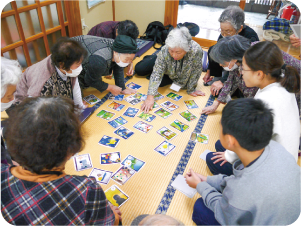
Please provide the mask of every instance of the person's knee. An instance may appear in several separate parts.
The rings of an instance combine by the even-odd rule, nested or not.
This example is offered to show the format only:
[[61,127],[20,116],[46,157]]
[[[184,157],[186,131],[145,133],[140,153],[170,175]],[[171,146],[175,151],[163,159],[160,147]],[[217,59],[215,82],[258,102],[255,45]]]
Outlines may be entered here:
[[206,162],[209,168],[213,165],[214,165],[213,162],[214,161],[210,159],[214,156],[213,153],[214,152],[211,152],[207,154],[206,157]]
[[201,198],[197,199],[197,200],[194,205],[192,216],[192,220],[198,225],[201,223],[200,217],[202,213],[202,208],[204,205],[203,200],[204,199]]

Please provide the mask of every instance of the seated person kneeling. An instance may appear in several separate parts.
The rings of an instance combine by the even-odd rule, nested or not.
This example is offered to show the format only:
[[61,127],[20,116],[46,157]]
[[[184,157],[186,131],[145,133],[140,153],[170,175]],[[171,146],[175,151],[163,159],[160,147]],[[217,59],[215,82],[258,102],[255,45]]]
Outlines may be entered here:
[[20,165],[10,167],[5,164],[1,164],[1,209],[4,219],[8,222],[14,225],[65,225],[69,224],[80,225],[113,225],[115,220],[119,219],[121,214],[117,207],[110,206],[100,185],[92,178],[84,176],[75,176],[67,175],[64,171],[66,162],[83,148],[84,142],[78,117],[74,112],[75,110],[73,102],[70,98],[54,97],[45,98],[39,97],[37,98],[27,98],[19,105],[12,110],[7,131],[7,144],[8,150],[11,155]]
[[271,109],[267,109],[263,102],[259,100],[249,98],[231,101],[225,106],[222,113],[221,124],[220,139],[223,146],[237,154],[239,158],[233,165],[233,169],[234,175],[228,176],[220,174],[213,176],[205,176],[195,173],[192,169],[185,176],[187,182],[190,187],[196,188],[202,197],[195,202],[192,218],[197,225],[240,225],[244,224],[249,225],[288,225],[296,221],[300,214],[300,168],[296,163],[294,157],[289,153],[278,143],[271,140],[273,132],[273,117]]

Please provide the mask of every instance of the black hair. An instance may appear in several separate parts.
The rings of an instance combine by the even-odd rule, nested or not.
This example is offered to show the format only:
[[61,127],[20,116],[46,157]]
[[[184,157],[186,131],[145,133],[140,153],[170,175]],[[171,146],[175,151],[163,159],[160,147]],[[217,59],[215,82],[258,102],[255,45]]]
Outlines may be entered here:
[[74,113],[75,109],[73,101],[69,98],[59,97],[39,97],[35,98],[27,98],[19,105],[13,108],[12,112],[8,120],[9,126],[6,131],[6,138],[8,150],[13,159],[26,169],[35,173],[40,174],[42,170],[50,170],[61,165],[69,155],[73,155],[81,150],[84,146],[84,142],[81,130],[81,126],[77,115]]
[[[282,52],[276,44],[272,42],[267,41],[263,41],[256,44],[251,47],[246,51],[244,56],[246,63],[251,70],[256,71],[262,70],[264,74],[269,75],[277,80],[288,92],[295,93],[300,93],[300,76],[298,70],[295,68],[284,64]],[[280,76],[283,75],[284,77]]]
[[272,138],[273,130],[273,114],[271,109],[268,109],[262,101],[258,99],[248,98],[243,98],[230,101],[224,108],[222,112],[221,124],[222,126],[222,131],[224,135],[228,134],[233,136],[238,142],[241,147],[249,151],[253,151],[260,150],[267,146]]
[[71,66],[75,63],[79,62],[85,59],[87,55],[87,51],[80,43],[75,40],[71,39],[67,37],[61,37],[54,45],[51,50],[52,56],[51,54],[51,59],[54,65],[59,68],[61,67],[65,70],[69,71]]
[[138,38],[139,34],[139,30],[137,26],[133,21],[129,20],[127,20],[119,22],[118,27],[118,35],[125,35],[129,36],[135,40]]

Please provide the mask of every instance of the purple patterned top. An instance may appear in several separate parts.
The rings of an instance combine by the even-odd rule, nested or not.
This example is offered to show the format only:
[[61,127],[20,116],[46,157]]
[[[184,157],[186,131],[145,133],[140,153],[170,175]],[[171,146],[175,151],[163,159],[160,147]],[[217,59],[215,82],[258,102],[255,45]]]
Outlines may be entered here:
[[119,23],[119,21],[107,21],[98,24],[91,29],[88,33],[88,35],[96,36],[100,37],[107,38],[115,39],[116,37],[116,29]]

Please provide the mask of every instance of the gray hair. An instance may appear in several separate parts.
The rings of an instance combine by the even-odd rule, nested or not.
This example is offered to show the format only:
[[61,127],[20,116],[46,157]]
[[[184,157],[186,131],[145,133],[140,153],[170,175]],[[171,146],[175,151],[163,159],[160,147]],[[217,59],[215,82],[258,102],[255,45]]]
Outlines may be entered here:
[[168,48],[175,48],[177,47],[182,49],[187,52],[190,50],[190,45],[192,38],[189,32],[188,28],[184,27],[179,27],[181,28],[174,28],[173,31],[172,29],[168,35],[166,40],[165,43]]
[[229,22],[233,27],[237,32],[241,27],[241,25],[244,25],[245,17],[244,11],[238,6],[232,6],[229,6],[223,11],[218,20],[220,23]]
[[166,225],[173,226],[183,226],[185,225],[181,222],[170,216],[162,214],[156,214],[154,215],[148,216],[146,220],[140,222],[143,223],[138,225],[143,226],[160,225],[168,226]]
[[18,61],[14,60],[6,59],[5,57],[1,57],[1,98],[3,98],[4,97],[7,90],[8,85],[17,85],[17,84],[19,81],[22,73],[22,69]]
[[242,59],[245,52],[251,45],[251,41],[248,39],[242,36],[238,35],[233,35],[235,36],[231,36],[225,37],[219,40],[213,47],[210,53],[210,57],[215,61],[220,64],[225,64],[225,62],[229,62],[232,60],[236,60],[242,63]]

